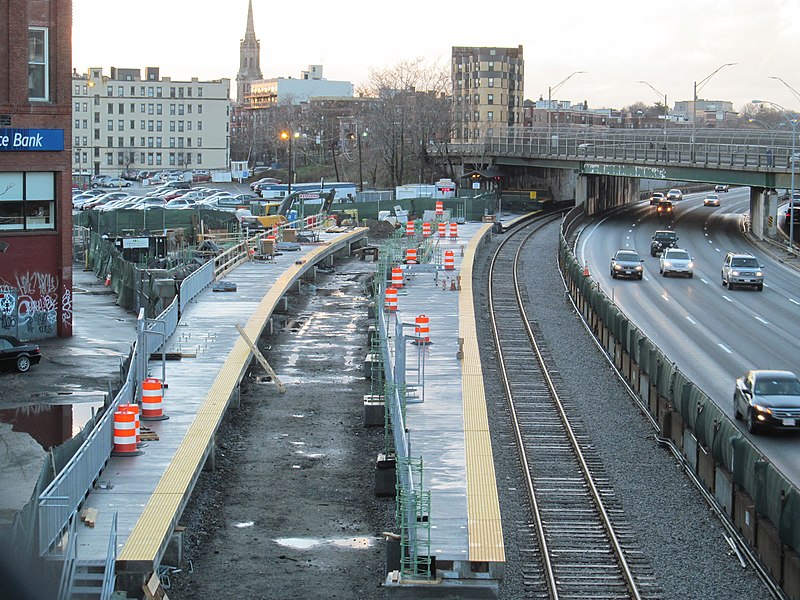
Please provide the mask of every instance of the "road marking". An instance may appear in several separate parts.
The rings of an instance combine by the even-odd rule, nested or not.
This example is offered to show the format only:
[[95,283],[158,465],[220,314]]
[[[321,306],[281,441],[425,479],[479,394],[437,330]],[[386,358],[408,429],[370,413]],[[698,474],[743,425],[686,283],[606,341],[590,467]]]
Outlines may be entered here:
[[709,284],[709,281],[704,278],[700,278],[701,282],[705,284]]
[[662,294],[661,296],[664,300],[668,302],[670,301],[668,296],[666,294]]
[[769,322],[761,317],[757,315],[756,314],[755,319],[763,323],[764,324],[769,324]]
[[695,325],[697,324],[691,317],[687,316],[685,318],[691,323]]
[[722,298],[729,302],[732,302],[732,299],[725,295],[723,295]]
[[733,352],[721,343],[718,343],[718,346],[724,350],[726,352],[730,354]]
[[800,305],[800,302],[797,301],[791,298],[789,298],[789,301],[797,305]]

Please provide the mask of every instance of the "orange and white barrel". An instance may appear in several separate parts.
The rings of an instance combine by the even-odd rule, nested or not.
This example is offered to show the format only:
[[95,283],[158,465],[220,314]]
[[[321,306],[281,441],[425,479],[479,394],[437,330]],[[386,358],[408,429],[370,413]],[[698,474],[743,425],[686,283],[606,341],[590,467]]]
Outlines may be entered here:
[[426,344],[431,342],[429,335],[430,331],[429,326],[429,319],[424,313],[415,318],[415,334],[418,343]]
[[409,220],[406,224],[406,235],[410,237],[414,236],[415,232],[415,226],[413,221]]
[[397,289],[392,287],[388,287],[385,292],[385,308],[390,312],[395,312],[397,309]]
[[454,252],[451,250],[446,250],[444,254],[444,270],[454,270],[455,266],[454,256]]
[[118,406],[118,410],[133,412],[135,416],[135,433],[137,446],[141,446],[141,437],[140,416],[139,405],[134,403],[135,404],[121,404]]
[[143,452],[137,449],[136,426],[137,414],[131,410],[121,409],[114,412],[113,445],[112,455],[117,456],[134,456],[139,455]]
[[141,419],[146,421],[151,420],[163,420],[167,419],[163,412],[163,388],[162,383],[158,378],[145,378],[142,383],[141,406]]
[[391,271],[391,286],[398,289],[402,288],[404,283],[403,278],[403,272],[402,268],[398,267],[393,267]]
[[441,238],[445,238],[446,236],[446,225],[444,221],[438,223],[438,237]]
[[408,248],[406,251],[406,264],[417,264],[417,248]]
[[444,215],[444,212],[443,201],[436,201],[435,208],[435,216],[440,217]]
[[424,222],[422,228],[422,232],[423,238],[427,238],[431,236],[431,224],[428,222]]
[[458,224],[455,222],[451,222],[450,225],[450,239],[454,239],[458,237]]

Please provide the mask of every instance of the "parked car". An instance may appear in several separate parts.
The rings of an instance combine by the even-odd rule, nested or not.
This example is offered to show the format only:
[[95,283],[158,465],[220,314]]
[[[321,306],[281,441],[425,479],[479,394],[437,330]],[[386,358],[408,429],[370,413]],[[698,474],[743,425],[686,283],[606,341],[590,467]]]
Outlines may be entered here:
[[195,169],[192,174],[192,182],[211,182],[211,175],[210,171],[202,169]]
[[652,257],[656,256],[667,248],[675,247],[677,245],[678,237],[676,232],[672,230],[657,230],[651,238],[651,245],[650,252]]
[[164,208],[166,204],[166,200],[164,198],[156,196],[146,196],[133,208],[140,210],[145,210],[149,208]]
[[650,205],[656,205],[660,202],[666,200],[666,198],[663,193],[659,192],[653,192],[650,197]]
[[718,194],[707,194],[704,199],[703,206],[709,206],[720,207],[720,200]]
[[759,291],[763,290],[764,273],[763,272],[764,267],[760,265],[757,259],[752,254],[746,253],[728,252],[725,257],[721,273],[722,285],[733,291],[734,285],[742,285],[755,287]]
[[635,250],[627,249],[619,249],[611,259],[610,270],[611,277],[615,279],[618,277],[631,277],[641,280],[643,277],[643,261]]
[[105,180],[100,184],[100,187],[110,188],[121,187],[129,187],[133,184],[131,181],[117,177],[113,177]]
[[666,195],[666,199],[672,201],[679,201],[683,199],[683,196],[681,190],[674,188],[668,191]]
[[174,199],[167,202],[164,207],[167,209],[182,209],[193,208],[196,204],[195,200],[187,199],[179,197]]
[[693,276],[693,269],[694,265],[693,260],[686,250],[678,248],[669,248],[664,251],[659,259],[659,271],[665,277],[670,274],[676,274],[685,275],[691,279]]
[[738,420],[744,418],[748,432],[755,434],[766,428],[779,429],[795,429],[800,427],[800,381],[794,372],[780,370],[750,370],[736,380],[734,395],[734,417]]
[[715,193],[721,193],[728,192],[729,190],[729,185],[727,184],[716,184],[714,190]]
[[280,180],[272,177],[263,177],[258,180],[254,182],[250,183],[250,189],[257,192],[256,187],[263,184],[278,184],[282,182]]
[[656,212],[659,217],[671,217],[673,213],[673,206],[672,202],[665,200],[657,202]]
[[31,366],[39,363],[41,359],[41,352],[38,344],[31,342],[24,342],[15,337],[8,335],[0,335],[0,366],[7,369],[14,368],[20,372],[27,372]]

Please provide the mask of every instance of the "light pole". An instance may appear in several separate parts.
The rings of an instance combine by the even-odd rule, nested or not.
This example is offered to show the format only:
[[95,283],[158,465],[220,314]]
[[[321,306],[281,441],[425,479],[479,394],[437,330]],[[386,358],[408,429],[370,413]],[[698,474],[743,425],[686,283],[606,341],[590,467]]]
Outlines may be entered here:
[[704,85],[707,84],[712,77],[723,68],[735,65],[739,63],[725,63],[719,67],[698,83],[697,81],[694,82],[694,86],[692,108],[692,134],[691,139],[692,149],[691,156],[694,161],[694,147],[696,131],[696,111],[697,95]]
[[[663,93],[664,105],[664,131],[665,137],[667,132],[668,109],[667,100],[667,95]],[[643,80],[639,80],[638,82],[646,85],[652,89],[656,93],[660,99],[663,95],[657,89],[648,82]]]
[[795,213],[795,178],[796,164],[798,115],[794,112],[794,118],[790,119],[788,115],[789,111],[782,106],[773,102],[762,100],[753,100],[752,104],[768,104],[780,110],[783,116],[792,128],[792,147],[790,159],[791,163],[791,178],[790,183],[791,187],[789,197],[789,233],[788,250],[789,254],[793,254],[793,241]]
[[587,71],[575,71],[560,82],[554,86],[548,88],[547,120],[548,128],[548,154],[552,145],[551,130],[551,111],[552,93],[554,93],[572,77],[577,74],[583,74]]
[[280,138],[283,140],[288,140],[289,166],[289,178],[287,190],[287,196],[291,194],[291,188],[294,175],[293,139],[298,138],[300,134],[297,132],[292,132],[284,130],[280,134]]

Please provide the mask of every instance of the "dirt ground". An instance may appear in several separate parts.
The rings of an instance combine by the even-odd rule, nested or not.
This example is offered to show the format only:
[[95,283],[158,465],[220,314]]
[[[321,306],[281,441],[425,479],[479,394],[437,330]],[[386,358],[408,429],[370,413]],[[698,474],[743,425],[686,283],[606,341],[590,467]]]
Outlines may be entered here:
[[332,274],[319,273],[315,285],[305,284],[300,294],[289,297],[289,314],[282,317],[274,335],[261,338],[259,346],[287,389],[281,395],[259,366],[253,367],[243,386],[241,407],[230,410],[218,436],[217,469],[202,475],[180,524],[186,527],[183,564],[168,571],[169,597],[174,600],[205,598],[292,599],[358,598],[364,600],[383,598],[384,542],[381,532],[394,530],[394,498],[378,498],[374,492],[374,464],[384,445],[383,428],[366,428],[363,423],[363,395],[371,393],[370,380],[365,377],[363,363],[369,349],[366,287],[374,270],[374,262],[351,260],[337,264]]

